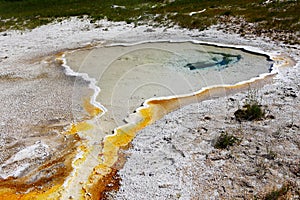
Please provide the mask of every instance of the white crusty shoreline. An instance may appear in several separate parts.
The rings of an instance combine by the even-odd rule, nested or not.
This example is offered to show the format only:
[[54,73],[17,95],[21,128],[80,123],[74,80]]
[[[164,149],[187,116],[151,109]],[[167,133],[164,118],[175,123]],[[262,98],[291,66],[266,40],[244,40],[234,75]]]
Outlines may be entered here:
[[[103,43],[109,44],[112,43],[135,43],[147,41],[199,41],[217,45],[221,44],[225,46],[234,47],[241,47],[251,51],[255,50],[260,53],[269,52],[273,52],[268,56],[283,54],[291,56],[297,63],[296,67],[273,71],[277,73],[274,83],[266,86],[259,90],[261,94],[278,87],[282,90],[286,87],[291,87],[296,93],[295,108],[299,110],[299,84],[300,80],[296,77],[299,73],[299,47],[288,48],[284,45],[278,44],[258,38],[255,41],[242,38],[237,35],[230,35],[218,31],[214,28],[201,32],[194,30],[190,31],[185,29],[175,28],[156,28],[149,26],[142,26],[134,27],[134,25],[123,22],[116,23],[104,21],[100,21],[95,24],[90,24],[88,19],[83,19],[71,18],[71,19],[37,28],[31,31],[19,32],[21,31],[9,31],[0,34],[0,63],[1,67],[0,71],[0,75],[12,74],[22,78],[30,77],[31,73],[36,69],[40,58],[70,49],[74,49],[84,47],[90,44],[95,45]],[[147,198],[147,195],[152,198],[154,194],[159,198],[175,198],[188,199],[196,195],[192,192],[196,189],[191,185],[188,186],[173,178],[178,176],[176,170],[165,177],[166,171],[158,171],[154,178],[145,179],[144,175],[140,175],[141,172],[139,166],[147,168],[151,171],[151,165],[147,166],[151,161],[151,155],[148,160],[141,159],[142,154],[140,154],[141,149],[137,150],[134,146],[141,146],[148,148],[145,136],[154,144],[160,144],[164,136],[158,133],[161,129],[171,134],[172,128],[165,127],[166,121],[179,129],[187,125],[183,122],[176,122],[178,116],[183,116],[188,115],[192,119],[198,119],[203,115],[209,115],[213,120],[214,116],[221,118],[218,108],[226,99],[230,97],[211,100],[201,105],[196,104],[188,106],[166,116],[157,122],[141,131],[133,142],[134,148],[130,150],[131,156],[120,173],[123,180],[120,192],[113,198],[130,199],[131,195]],[[178,169],[186,167],[191,160],[182,160],[179,154],[173,158]],[[197,107],[206,106],[212,106],[208,113],[192,112]],[[158,181],[164,182],[170,178],[174,180],[170,187],[165,185],[162,187],[158,187]],[[246,92],[232,96],[236,102],[244,100]],[[271,103],[282,96],[274,94],[275,95],[268,95],[266,102]],[[0,118],[15,118],[19,113],[7,113]],[[207,196],[217,199],[221,197],[220,192],[216,191],[213,195],[207,192]],[[299,112],[295,114],[295,123],[298,128],[298,137],[299,135]],[[212,130],[213,134],[205,136],[212,140],[212,136],[218,135],[217,131]],[[212,151],[211,146],[205,154],[209,156]],[[90,83],[95,91],[95,88],[91,80],[87,77],[85,77]],[[198,123],[188,129],[197,129]],[[173,138],[174,143],[178,145],[180,141]],[[294,79],[292,86],[289,80]],[[153,151],[158,150],[155,148],[148,150]],[[167,194],[164,188],[169,188]],[[77,75],[70,71],[70,75]],[[48,88],[53,87],[50,82]],[[231,111],[237,107],[232,106]],[[205,193],[199,191],[204,197]],[[181,186],[175,187],[180,182]],[[39,95],[43,95],[43,92],[39,92]],[[222,122],[223,126],[228,122]],[[55,97],[53,97],[53,104],[55,101]],[[93,101],[98,106],[102,106]],[[136,170],[132,167],[137,166]],[[23,92],[17,90],[14,92]],[[19,104],[13,104],[15,107]],[[228,197],[234,197],[234,194]],[[46,97],[48,93],[44,93]],[[0,94],[4,96],[8,94]],[[205,126],[209,126],[206,122]],[[4,130],[2,126],[0,130]],[[12,128],[12,132],[16,131]],[[206,147],[210,146],[206,143]],[[170,153],[166,150],[166,154]],[[199,183],[203,182],[199,179]],[[211,128],[219,129],[216,127]]]
[[[130,118],[137,120],[141,117],[139,111],[149,107],[149,102],[156,100],[168,100],[172,99],[177,98],[187,97],[202,93],[203,91],[208,90],[214,88],[223,88],[235,86],[238,87],[246,84],[250,84],[263,79],[268,76],[277,74],[280,67],[284,65],[286,61],[284,60],[280,61],[280,60],[275,61],[277,57],[281,57],[278,53],[274,52],[266,52],[258,48],[254,48],[250,46],[245,46],[225,44],[213,42],[209,42],[197,40],[190,39],[190,40],[185,39],[175,40],[177,39],[170,40],[163,40],[146,40],[135,42],[127,43],[129,42],[116,43],[112,41],[107,45],[100,44],[100,47],[96,45],[95,48],[107,47],[120,46],[133,46],[141,44],[154,43],[160,42],[163,43],[165,42],[170,43],[179,43],[190,42],[194,44],[206,45],[219,47],[224,48],[230,48],[264,56],[268,59],[273,60],[274,58],[274,62],[272,65],[272,71],[268,73],[259,74],[259,75],[248,80],[241,81],[234,84],[227,84],[217,85],[202,87],[200,90],[192,92],[193,93],[177,94],[172,96],[154,97],[147,99],[143,102],[143,106],[137,107],[134,113],[132,113]],[[73,71],[71,66],[68,65],[66,57],[66,53],[70,54],[70,52],[65,52],[61,57],[63,63],[62,65],[65,69],[66,74],[72,76],[80,77],[90,83],[89,87],[95,91],[91,99],[91,104],[101,109],[103,112],[102,114],[96,117],[100,117],[108,111],[101,103],[96,100],[97,96],[101,90],[101,84],[99,87],[96,85],[96,81],[94,77],[90,77],[87,73]],[[135,124],[138,122],[133,120],[134,121],[127,121],[128,124]],[[114,131],[115,133],[117,129],[122,127],[115,127]]]

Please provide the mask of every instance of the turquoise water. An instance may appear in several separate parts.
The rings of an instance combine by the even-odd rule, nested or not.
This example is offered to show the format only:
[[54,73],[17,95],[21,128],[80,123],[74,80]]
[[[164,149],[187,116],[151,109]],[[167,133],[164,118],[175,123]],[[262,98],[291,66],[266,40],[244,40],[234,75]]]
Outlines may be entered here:
[[189,63],[186,65],[184,66],[192,70],[198,70],[210,68],[212,67],[219,71],[220,70],[222,70],[226,68],[232,64],[236,63],[240,61],[242,57],[241,55],[234,55],[221,53],[215,52],[209,52],[207,53],[211,54],[211,59],[208,60],[203,62]]
[[[204,87],[209,87],[215,85],[235,84],[269,72],[270,63],[265,56],[254,54],[237,49],[228,48],[197,44],[189,42],[176,43],[162,42],[155,42],[132,45],[118,45],[98,47],[88,50],[80,50],[67,55],[67,63],[75,72],[87,73],[90,77],[95,79],[97,86],[102,90],[97,97],[97,101],[101,103],[108,111],[105,115],[101,117],[103,126],[109,133],[114,128],[124,124],[124,119],[136,109],[147,99],[152,98],[183,95],[194,93],[200,90]],[[76,90],[74,90],[74,101],[82,101],[81,99],[77,99]]]

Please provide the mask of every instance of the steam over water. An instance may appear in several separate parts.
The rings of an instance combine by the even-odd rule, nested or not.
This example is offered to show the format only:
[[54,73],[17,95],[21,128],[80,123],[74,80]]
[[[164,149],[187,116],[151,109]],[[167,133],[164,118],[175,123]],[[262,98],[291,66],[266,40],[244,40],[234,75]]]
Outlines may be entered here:
[[[193,93],[199,91],[201,88],[215,85],[234,84],[243,81],[248,80],[261,74],[269,72],[271,64],[265,56],[249,53],[241,50],[229,48],[223,48],[212,46],[196,44],[189,42],[176,43],[160,42],[155,43],[147,43],[132,45],[119,45],[99,47],[88,50],[80,50],[67,55],[67,63],[74,71],[86,73],[97,81],[97,86],[102,90],[96,99],[109,111],[105,115],[101,117],[101,123],[106,133],[110,133],[114,128],[124,124],[124,119],[137,108],[147,99],[157,97],[175,96]],[[76,101],[76,95],[74,97]]]
[[[38,142],[18,152],[1,166],[0,178],[7,179],[7,189],[2,190],[2,196],[6,199],[29,199],[38,196],[42,198],[47,197],[51,199],[86,199],[87,195],[99,200],[106,187],[111,187],[111,181],[115,181],[116,189],[119,183],[115,176],[125,161],[119,150],[127,146],[141,129],[159,119],[169,112],[188,104],[226,95],[228,93],[246,89],[249,83],[253,83],[257,80],[266,80],[261,78],[252,79],[260,75],[268,73],[272,64],[265,56],[250,53],[238,49],[224,48],[187,42],[176,43],[162,42],[125,45],[100,46],[88,49],[81,49],[63,54],[56,55],[57,61],[51,64],[63,64],[66,75],[75,77],[74,91],[69,91],[72,96],[72,108],[71,112],[75,119],[84,119],[80,121],[75,121],[63,133],[62,142],[66,143],[66,138],[73,142],[69,145],[65,144],[61,147],[65,150],[58,153],[50,165],[46,164],[30,175],[23,175],[29,164],[21,165],[16,165],[16,161],[22,161],[30,157],[34,162],[35,156],[42,158],[48,154],[37,154],[41,152],[49,151],[50,147],[47,143]],[[34,180],[39,187],[44,188],[44,180],[51,180],[45,187],[45,192],[41,191],[38,195],[30,182]],[[33,191],[25,194],[16,192],[15,188],[16,182],[23,191]],[[85,91],[87,81],[92,90]],[[9,178],[14,176],[20,178],[16,181]],[[23,182],[27,177],[29,181]],[[32,156],[30,152],[35,152]]]

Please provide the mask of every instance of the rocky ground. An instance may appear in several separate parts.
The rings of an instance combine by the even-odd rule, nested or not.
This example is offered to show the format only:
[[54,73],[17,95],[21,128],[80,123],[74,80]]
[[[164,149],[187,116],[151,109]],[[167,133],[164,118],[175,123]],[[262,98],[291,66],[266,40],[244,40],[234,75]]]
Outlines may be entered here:
[[[266,108],[269,117],[259,121],[238,123],[234,118],[234,113],[246,98],[248,91],[187,106],[167,115],[163,118],[140,132],[132,144],[132,148],[127,151],[128,159],[124,167],[119,173],[122,180],[119,192],[107,195],[117,199],[249,199],[256,197],[261,198],[273,188],[280,188],[285,183],[290,184],[288,195],[293,199],[299,199],[299,170],[300,166],[299,135],[299,96],[300,84],[298,67],[281,69],[274,82],[259,89],[257,97]],[[200,40],[228,44],[248,45],[268,51],[279,52],[289,55],[299,62],[299,45],[291,46],[254,36],[244,38],[236,34],[228,34],[221,31],[218,26],[202,32],[176,28],[156,28],[149,26],[135,27],[131,24],[102,21],[91,24],[89,20],[73,18],[25,32],[9,31],[0,34],[0,86],[1,92],[0,99],[1,105],[0,114],[1,154],[0,161],[2,178],[15,173],[14,167],[28,163],[26,170],[14,175],[21,177],[43,163],[61,155],[55,152],[66,148],[62,145],[64,137],[56,131],[45,132],[44,126],[53,125],[63,127],[74,120],[73,77],[66,77],[61,70],[41,61],[41,57],[68,49],[109,41],[135,42],[149,40]],[[214,148],[215,141],[222,132],[233,134],[240,139],[240,143],[223,150]],[[34,149],[36,157],[20,157],[21,153],[27,153]],[[86,93],[87,84],[82,82],[82,95]],[[9,159],[17,156],[19,160]],[[71,145],[73,140],[69,138]]]
[[[289,70],[283,70],[281,75],[285,76],[278,79],[272,84],[257,89],[257,99],[265,108],[267,117],[261,120],[238,122],[234,116],[234,112],[243,105],[249,95],[248,91],[214,100],[210,100],[187,106],[167,115],[162,119],[142,130],[134,140],[132,149],[127,151],[129,157],[125,166],[120,172],[122,186],[116,195],[117,199],[174,199],[256,199],[262,199],[270,192],[281,187],[285,184],[292,184],[284,199],[300,199],[299,187],[300,165],[299,136],[300,132],[299,93],[300,86],[298,78],[299,68],[294,68]],[[221,133],[231,134],[240,139],[239,143],[224,149],[213,148]]]
[[274,42],[279,43],[277,42],[282,42],[287,45],[289,44],[293,45],[294,44],[298,44],[298,46],[300,42],[299,39],[299,32],[287,31],[289,30],[283,31],[278,31],[267,29],[262,26],[258,23],[256,22],[250,23],[246,22],[243,18],[239,17],[227,16],[221,16],[219,19],[218,29],[222,30],[226,33],[234,33],[246,38],[260,37],[265,39],[266,40],[271,40]]
[[[0,181],[9,177],[16,177],[25,178],[30,183],[34,183],[44,176],[50,176],[61,169],[66,170],[64,165],[57,165],[57,160],[66,159],[73,152],[69,151],[76,145],[76,138],[62,134],[71,123],[81,119],[85,114],[82,107],[82,102],[73,102],[75,77],[69,77],[65,75],[62,68],[53,64],[53,59],[48,62],[26,63],[20,66],[6,67],[0,67],[0,88],[1,92],[0,99],[1,104],[0,115],[0,136],[0,149],[1,153],[0,158]],[[77,89],[83,96],[91,93],[87,86],[87,82],[82,81],[80,85],[77,80]],[[22,179],[19,181],[15,179],[13,185],[22,185],[26,182]],[[12,184],[8,181],[1,181],[0,185]],[[80,110],[81,116],[74,114],[76,109]]]
[[[270,199],[279,197],[283,199],[300,199],[300,153],[299,148],[300,120],[300,106],[299,53],[297,45],[288,47],[279,41],[273,42],[267,38],[274,46],[266,45],[266,42],[248,31],[248,39],[233,41],[241,44],[252,42],[252,46],[258,46],[263,49],[272,50],[276,49],[280,52],[288,53],[298,62],[297,66],[292,68],[281,68],[278,74],[272,83],[260,88],[256,88],[236,94],[187,106],[167,115],[162,119],[147,127],[139,133],[132,143],[132,148],[127,151],[128,159],[124,167],[119,173],[122,180],[120,190],[115,193],[107,194],[112,199]],[[256,121],[246,121],[240,122],[235,119],[234,112],[244,104],[253,90],[255,91],[255,97],[263,106],[266,112],[266,118]],[[225,149],[218,149],[213,146],[223,132],[236,136],[241,142]],[[199,35],[191,35],[203,37],[208,35],[204,32]],[[227,34],[221,36],[222,40],[226,40]]]

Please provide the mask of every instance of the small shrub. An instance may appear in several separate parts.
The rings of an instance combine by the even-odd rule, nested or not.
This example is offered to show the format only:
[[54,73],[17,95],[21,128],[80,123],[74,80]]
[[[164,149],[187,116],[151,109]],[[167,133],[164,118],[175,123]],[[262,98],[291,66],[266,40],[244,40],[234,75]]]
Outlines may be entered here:
[[274,189],[268,193],[267,193],[263,199],[264,200],[276,200],[280,198],[285,196],[291,188],[292,187],[291,184],[287,183],[285,184],[283,184],[282,187],[278,189]]
[[275,187],[267,189],[267,191],[263,191],[259,194],[254,196],[254,199],[265,200],[278,200],[295,199],[299,199],[300,193],[300,189],[299,184],[295,181],[287,181],[283,183],[283,185],[279,188]]
[[223,11],[225,12],[221,13],[221,15],[228,16],[232,14],[232,12],[230,11]]
[[220,149],[224,149],[230,146],[232,146],[236,143],[239,142],[239,139],[236,137],[227,133],[222,133],[217,140],[214,146],[216,148]]
[[236,119],[239,121],[247,120],[248,121],[259,120],[265,117],[265,112],[261,105],[259,103],[256,91],[252,91],[250,90],[248,94],[248,98],[247,98],[245,103],[243,107],[242,108],[237,110],[234,114]]
[[270,160],[274,160],[275,159],[277,155],[276,152],[272,151],[269,151],[266,156],[266,158]]
[[261,106],[256,103],[252,103],[254,104],[248,104],[244,105],[242,109],[238,109],[234,114],[237,120],[239,121],[246,120],[250,121],[262,119],[265,115],[265,113]]

